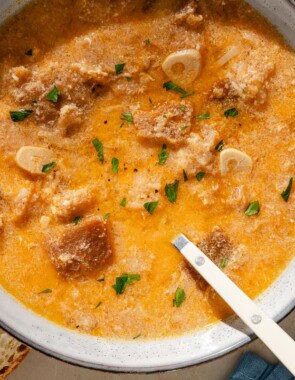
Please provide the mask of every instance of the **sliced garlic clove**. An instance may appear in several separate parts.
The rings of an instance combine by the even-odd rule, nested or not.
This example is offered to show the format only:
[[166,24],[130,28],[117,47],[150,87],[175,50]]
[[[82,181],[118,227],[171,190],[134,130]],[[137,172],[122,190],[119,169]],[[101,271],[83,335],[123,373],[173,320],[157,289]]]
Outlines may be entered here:
[[196,79],[199,74],[201,66],[201,55],[199,49],[187,49],[178,51],[168,55],[162,64],[162,68],[165,73],[168,77],[172,81],[179,85],[188,85],[192,83]]
[[224,65],[233,58],[238,55],[239,52],[237,47],[236,46],[232,46],[223,56],[218,59],[217,63],[219,66],[223,66]]
[[221,151],[220,156],[220,169],[221,175],[225,175],[226,174],[230,171],[232,170],[237,171],[244,171],[249,170],[249,172],[252,168],[252,160],[250,156],[249,156],[245,153],[239,150],[233,148],[229,148]]
[[27,146],[22,146],[18,151],[15,159],[18,166],[24,170],[32,174],[42,174],[42,170],[43,166],[47,164],[52,162],[54,157],[52,151],[46,148],[41,147]]

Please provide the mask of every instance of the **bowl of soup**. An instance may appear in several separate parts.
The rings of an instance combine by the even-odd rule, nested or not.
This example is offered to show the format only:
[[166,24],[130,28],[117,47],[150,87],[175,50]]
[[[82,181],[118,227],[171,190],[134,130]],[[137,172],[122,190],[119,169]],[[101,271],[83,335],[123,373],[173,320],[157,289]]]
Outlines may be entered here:
[[0,211],[0,322],[2,327],[27,344],[57,358],[86,367],[123,372],[149,372],[179,368],[209,360],[231,351],[252,339],[252,334],[205,281],[192,270],[170,243],[180,233],[184,233],[210,257],[218,266],[272,318],[280,321],[294,306],[294,207],[295,201],[293,180],[295,163],[294,127],[295,56],[291,46],[295,36],[294,7],[287,1],[256,1],[210,0],[188,1],[140,0],[134,1],[44,0],[15,2],[7,1],[2,4],[0,40],[1,79],[0,146],[1,150]]

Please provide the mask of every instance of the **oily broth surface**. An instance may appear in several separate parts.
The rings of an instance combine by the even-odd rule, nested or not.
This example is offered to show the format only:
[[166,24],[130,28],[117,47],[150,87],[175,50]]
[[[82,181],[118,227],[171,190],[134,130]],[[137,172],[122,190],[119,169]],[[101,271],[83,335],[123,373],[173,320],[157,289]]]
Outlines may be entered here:
[[[90,331],[94,335],[131,338],[140,334],[142,338],[163,337],[203,327],[229,315],[231,310],[213,293],[199,288],[194,278],[185,271],[183,260],[171,245],[171,241],[180,231],[197,243],[216,226],[220,226],[234,243],[245,246],[246,259],[239,268],[228,272],[236,283],[251,297],[257,296],[280,274],[294,254],[294,195],[285,203],[280,196],[294,172],[294,81],[295,61],[294,54],[271,27],[254,11],[240,2],[228,2],[224,9],[218,1],[200,2],[200,12],[205,17],[202,27],[195,29],[179,27],[171,22],[180,2],[158,1],[149,9],[142,11],[143,2],[107,2],[55,0],[38,2],[28,6],[2,27],[0,40],[1,78],[0,148],[1,192],[6,203],[3,207],[4,229],[2,233],[0,264],[0,284],[19,300],[38,313],[60,324],[75,328],[73,312],[96,321],[96,327]],[[136,137],[133,124],[126,124],[120,128],[122,112],[130,112],[130,107],[139,105],[141,109],[150,110],[149,97],[156,104],[179,99],[179,94],[165,91],[162,86],[167,79],[159,65],[169,53],[201,43],[203,60],[202,72],[190,89],[196,93],[187,99],[193,103],[195,115],[210,112],[210,120],[194,120],[192,131],[214,129],[227,146],[245,151],[253,160],[252,174],[221,175],[208,173],[200,183],[193,178],[185,183],[169,163],[175,152],[168,147],[170,155],[165,166],[156,165],[161,145],[144,142]],[[121,62],[126,62],[124,71],[136,79],[129,81],[123,76],[89,103],[82,129],[65,141],[49,137],[56,126],[41,126],[31,118],[15,124],[9,118],[9,111],[20,108],[12,94],[9,72],[11,68],[23,65],[33,70],[43,70],[56,61],[56,70],[82,60],[99,63],[104,62],[111,66]],[[48,227],[40,227],[40,216],[50,214],[50,188],[57,177],[57,185],[72,189],[93,184],[97,192],[97,201],[85,215],[109,213],[114,237],[115,254],[111,263],[97,270],[83,281],[62,279],[51,264],[42,244],[46,232],[62,223],[52,218]],[[232,60],[244,62],[253,50],[262,56],[266,54],[275,65],[275,73],[268,85],[267,103],[261,107],[243,106],[234,101],[208,102],[208,91],[229,67],[216,68],[216,60],[233,45],[239,46],[239,55]],[[31,178],[17,167],[14,160],[16,151],[23,145],[50,146],[56,154],[57,169],[42,178]],[[37,199],[29,217],[17,226],[11,219],[13,200],[21,189],[29,186],[33,181],[35,194],[43,193],[43,197]],[[142,179],[155,184],[152,199],[159,199],[159,207],[151,217],[143,207],[133,209],[128,206],[135,194],[134,181]],[[141,280],[127,287],[123,295],[116,295],[112,285],[121,273],[140,273]],[[180,180],[177,202],[170,204],[164,194],[164,186],[176,179]],[[104,143],[105,164],[99,163],[91,142],[96,136]],[[245,208],[252,200],[260,200],[261,214],[251,217],[244,215]],[[186,299],[180,308],[173,308],[172,303],[177,287],[185,289]],[[234,188],[241,186],[245,198],[233,205],[228,202]],[[233,107],[239,108],[239,117],[225,119],[223,111]],[[120,164],[118,174],[112,174],[111,157],[118,157]],[[142,71],[153,78],[145,84],[138,79]],[[23,53],[32,46],[34,53],[32,59]],[[123,197],[127,197],[127,208],[119,205]],[[47,288],[53,289],[51,294],[37,294]],[[103,275],[106,280],[97,282]],[[150,38],[150,46],[144,42]]]

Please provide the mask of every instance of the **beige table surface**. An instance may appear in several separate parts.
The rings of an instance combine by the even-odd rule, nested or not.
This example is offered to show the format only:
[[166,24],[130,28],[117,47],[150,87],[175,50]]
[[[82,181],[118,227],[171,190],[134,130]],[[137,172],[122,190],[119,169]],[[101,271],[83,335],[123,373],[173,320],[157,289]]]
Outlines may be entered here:
[[[32,350],[24,361],[9,378],[9,380],[163,380],[167,379],[172,380],[178,379],[185,380],[226,380],[233,369],[242,353],[247,351],[251,351],[256,353],[269,362],[276,363],[276,359],[260,340],[256,339],[255,341],[231,353],[226,356],[211,362],[185,369],[170,372],[146,375],[134,375],[112,374],[76,367],[48,357],[38,352]],[[294,338],[295,337],[295,310],[279,324]]]

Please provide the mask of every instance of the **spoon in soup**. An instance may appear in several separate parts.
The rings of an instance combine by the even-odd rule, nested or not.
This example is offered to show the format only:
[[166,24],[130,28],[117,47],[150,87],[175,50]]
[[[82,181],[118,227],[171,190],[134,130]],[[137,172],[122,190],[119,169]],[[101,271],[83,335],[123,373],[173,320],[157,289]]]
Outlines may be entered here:
[[281,329],[281,327],[270,318],[236,285],[195,245],[185,236],[181,233],[172,243],[187,260],[192,266],[215,290],[241,319],[268,347],[293,375],[295,375],[295,343],[289,335]]

